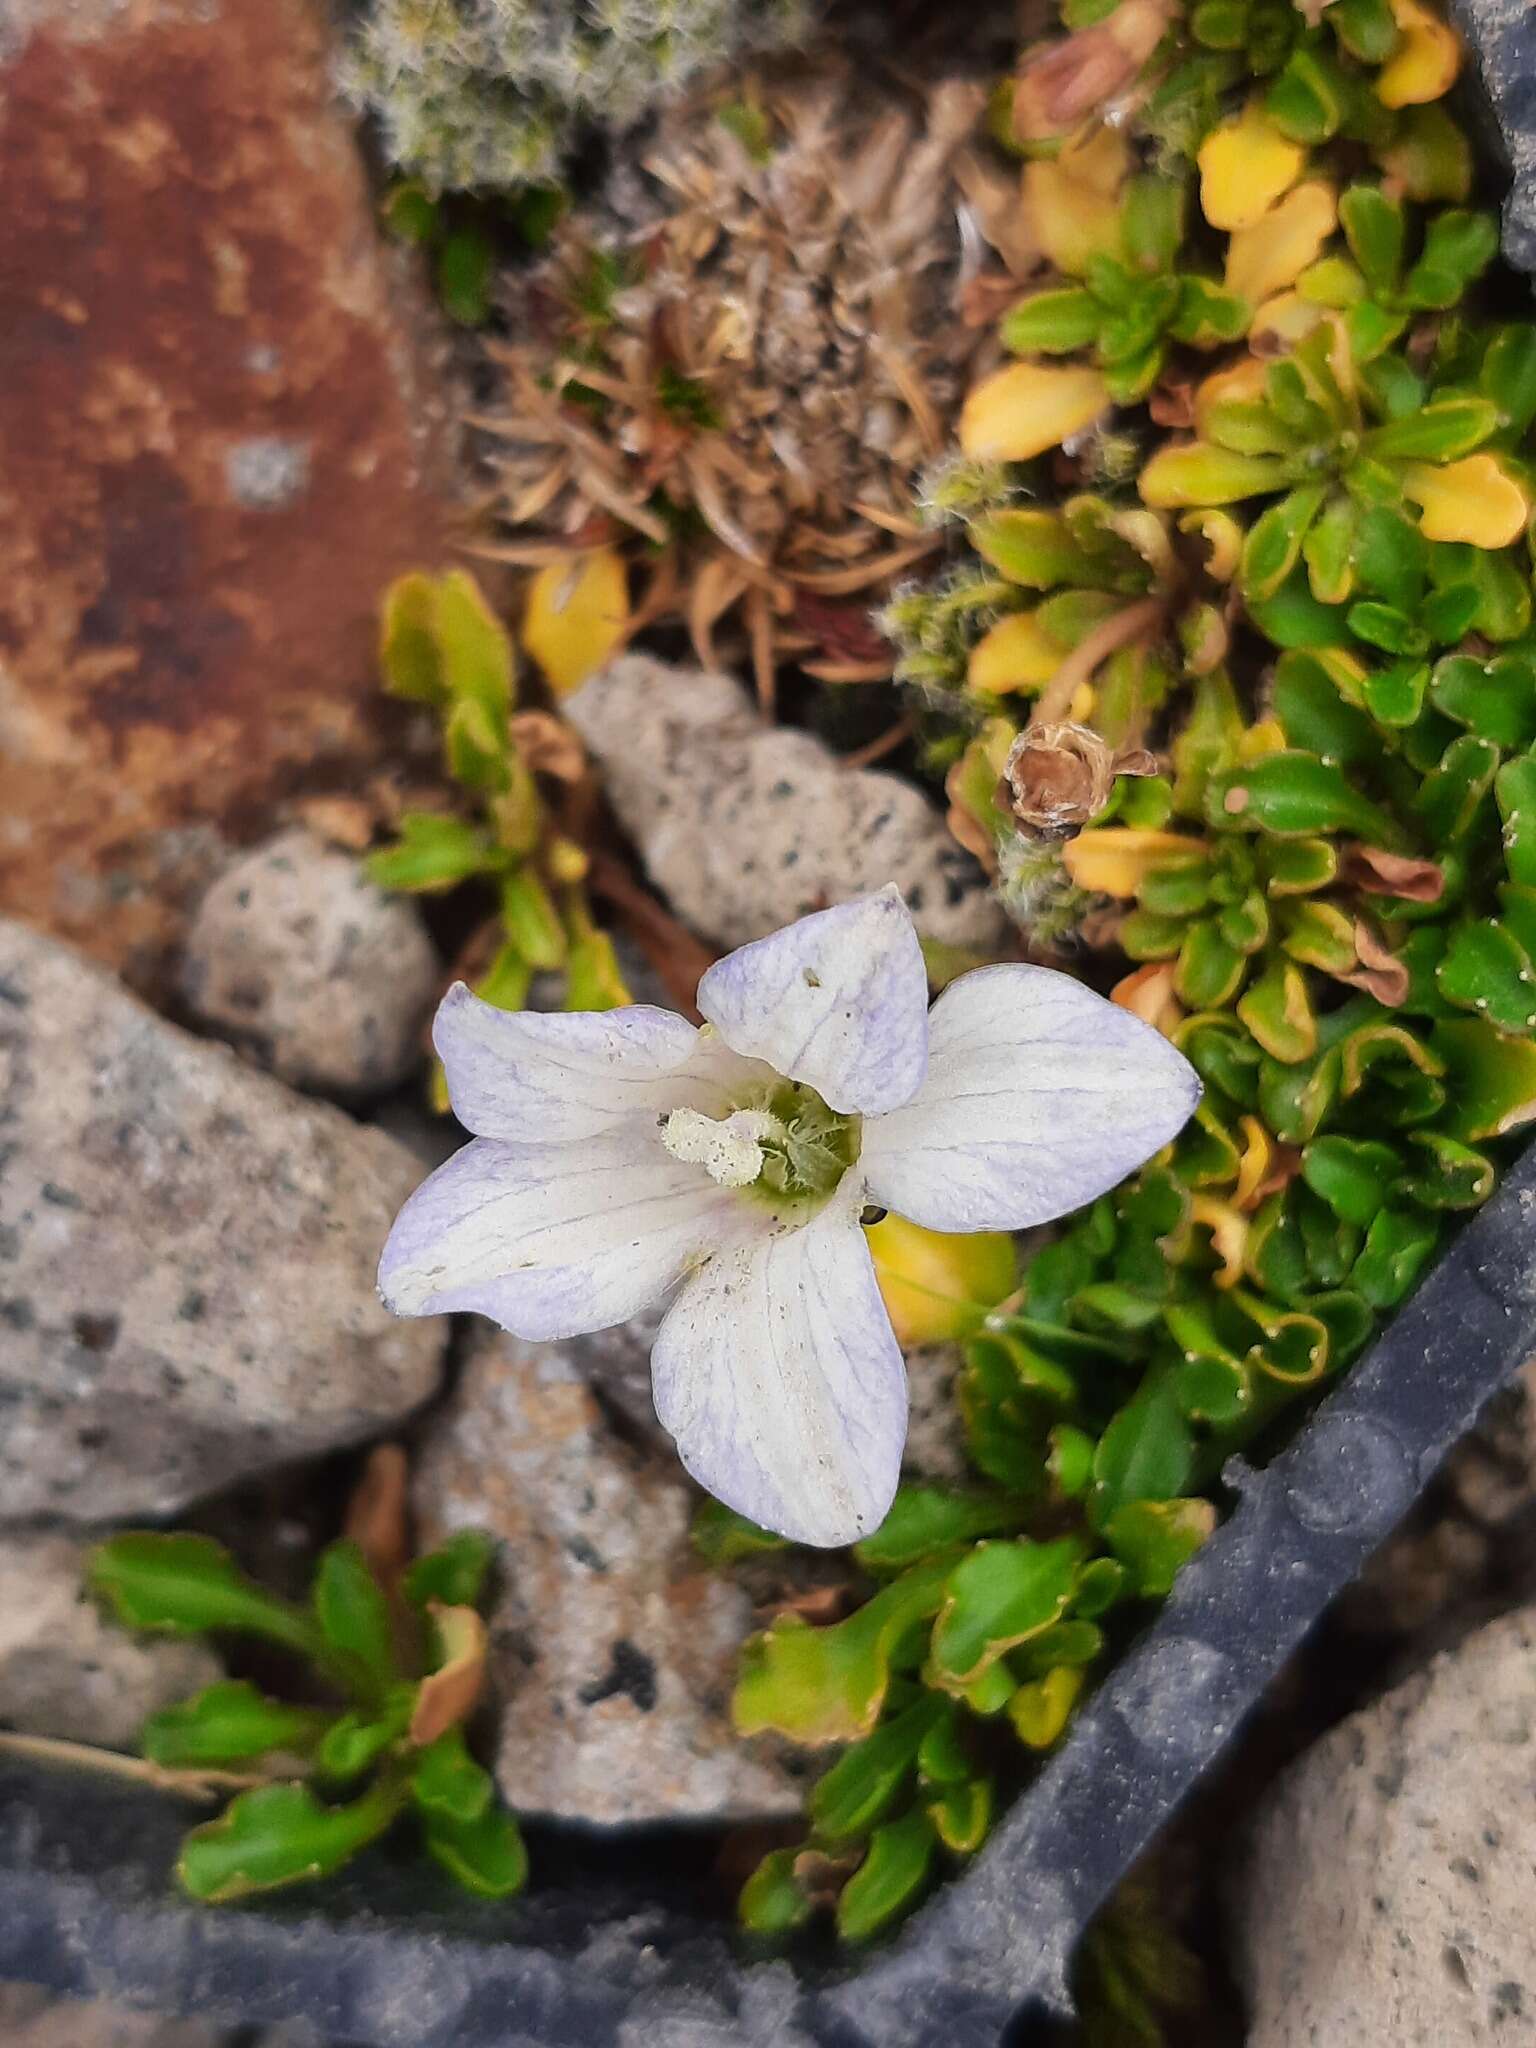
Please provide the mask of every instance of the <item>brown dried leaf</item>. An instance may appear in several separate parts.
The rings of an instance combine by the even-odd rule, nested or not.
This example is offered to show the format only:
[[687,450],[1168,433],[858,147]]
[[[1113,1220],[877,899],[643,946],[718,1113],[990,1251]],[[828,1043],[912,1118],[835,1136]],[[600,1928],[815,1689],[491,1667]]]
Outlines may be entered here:
[[588,762],[580,740],[570,726],[552,714],[541,710],[530,710],[512,715],[508,723],[511,740],[528,767],[535,772],[547,774],[557,781],[574,784],[580,782],[588,771]]
[[1118,753],[1093,729],[1072,722],[1032,724],[1012,746],[997,793],[998,807],[1011,813],[1031,836],[1056,839],[1080,830],[1107,802],[1118,774],[1141,776],[1156,773],[1156,758],[1144,749]]
[[483,1619],[473,1607],[450,1607],[433,1601],[428,1608],[442,1641],[444,1660],[440,1667],[420,1682],[408,1732],[411,1743],[424,1747],[467,1718],[477,1703],[484,1683],[488,1637]]
[[348,1501],[342,1533],[358,1544],[375,1576],[385,1588],[393,1587],[411,1557],[407,1502],[409,1464],[403,1447],[395,1443],[380,1443],[370,1451],[361,1476]]
[[295,802],[292,808],[295,816],[322,840],[352,852],[364,852],[371,843],[378,818],[377,810],[362,798],[332,796],[307,798]]
[[1390,951],[1374,928],[1362,918],[1354,921],[1353,936],[1360,964],[1357,969],[1333,977],[1345,984],[1362,990],[1390,1009],[1399,1007],[1406,1001],[1410,987],[1410,975],[1405,964]]
[[1430,860],[1391,853],[1375,847],[1358,843],[1348,846],[1343,866],[1345,880],[1365,893],[1400,897],[1406,900],[1428,904],[1438,902],[1444,893],[1445,881],[1442,869]]

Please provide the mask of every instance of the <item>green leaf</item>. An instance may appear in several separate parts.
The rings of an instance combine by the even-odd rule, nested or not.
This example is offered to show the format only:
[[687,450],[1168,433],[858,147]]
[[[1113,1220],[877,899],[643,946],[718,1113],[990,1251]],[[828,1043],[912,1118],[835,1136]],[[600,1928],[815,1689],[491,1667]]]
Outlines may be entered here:
[[368,855],[364,864],[369,879],[382,888],[414,892],[443,891],[470,877],[495,870],[498,856],[487,832],[458,818],[423,812],[408,812],[401,817],[399,838],[395,844]]
[[504,876],[501,887],[500,906],[502,922],[508,941],[526,963],[538,971],[551,971],[564,965],[568,945],[565,927],[548,888],[533,869],[527,865]]
[[1524,752],[1536,738],[1536,663],[1524,654],[1510,652],[1485,660],[1469,655],[1449,655],[1436,664],[1430,689],[1431,700],[1443,714],[1503,749]]
[[439,249],[436,268],[438,297],[445,311],[458,323],[471,329],[485,325],[493,309],[492,287],[496,269],[496,250],[489,236],[476,227],[463,226],[448,235]]
[[928,1802],[926,1810],[940,1841],[952,1854],[963,1856],[972,1854],[982,1846],[990,1829],[994,1804],[994,1787],[991,1778],[979,1778],[946,1790],[936,1799]]
[[1315,1139],[1303,1152],[1302,1177],[1343,1222],[1363,1227],[1375,1216],[1395,1184],[1401,1168],[1394,1148],[1378,1141],[1331,1135]]
[[189,1698],[153,1713],[144,1723],[138,1740],[143,1756],[170,1768],[231,1766],[275,1752],[307,1753],[324,1732],[330,1716],[315,1709],[297,1707],[269,1698],[248,1681],[218,1681]]
[[431,577],[416,571],[402,577],[389,587],[383,600],[380,649],[384,686],[389,695],[439,706],[445,699],[446,689],[436,628],[436,588]]
[[1479,821],[1499,767],[1499,750],[1492,742],[1468,733],[1451,742],[1437,767],[1424,779],[1413,806],[1437,857],[1471,833]]
[[1330,669],[1331,659],[1304,650],[1287,650],[1281,657],[1275,669],[1272,700],[1273,712],[1293,747],[1351,768],[1380,760],[1381,741],[1369,717],[1342,697]]
[[264,1591],[241,1571],[223,1547],[208,1537],[186,1533],[124,1532],[99,1545],[88,1557],[85,1576],[93,1593],[109,1602],[118,1620],[130,1629],[186,1635],[223,1631],[255,1636],[310,1656],[319,1648],[319,1636],[306,1614]]
[[1180,280],[1180,299],[1168,330],[1173,339],[1200,349],[1209,349],[1240,339],[1247,331],[1252,319],[1252,309],[1246,300],[1203,277],[1185,274]]
[[788,1539],[760,1527],[713,1497],[706,1496],[696,1505],[691,1528],[691,1538],[694,1549],[705,1562],[717,1567],[728,1567],[753,1556],[784,1551],[791,1547]]
[[523,1890],[529,1870],[526,1851],[515,1817],[505,1809],[493,1803],[473,1821],[459,1821],[437,1812],[422,1814],[423,1842],[429,1854],[463,1888],[479,1896],[495,1900],[508,1898]]
[[944,1702],[930,1693],[847,1749],[812,1788],[807,1809],[818,1835],[833,1843],[863,1838],[885,1817],[913,1776],[921,1743],[944,1715]]
[[1175,988],[1181,1002],[1194,1011],[1223,1007],[1240,987],[1247,970],[1245,954],[1224,938],[1215,920],[1202,920],[1189,927],[1180,946],[1175,974]]
[[1068,582],[1098,582],[1089,559],[1073,537],[1059,514],[1041,509],[1017,507],[997,512],[969,524],[968,537],[979,556],[1009,580],[1031,589],[1049,589]]
[[1216,1524],[1216,1510],[1209,1501],[1198,1498],[1132,1501],[1110,1517],[1104,1528],[1105,1541],[1129,1572],[1130,1586],[1135,1597],[1161,1598],[1171,1591],[1178,1570],[1211,1534]]
[[486,1531],[473,1527],[455,1530],[435,1549],[414,1561],[404,1574],[402,1585],[405,1596],[415,1607],[424,1610],[430,1601],[449,1606],[478,1606],[497,1547],[495,1538]]
[[1095,342],[1106,315],[1093,295],[1083,288],[1064,288],[1033,293],[1010,308],[999,323],[998,332],[1003,345],[1012,352],[1020,355],[1069,353]]
[[845,1621],[814,1628],[797,1615],[780,1614],[768,1630],[749,1639],[742,1650],[731,1714],[738,1733],[748,1735],[773,1730],[807,1746],[859,1738],[875,1727],[890,1679],[893,1655],[919,1624],[939,1611],[954,1558],[940,1556],[921,1563],[876,1593]]
[[796,1878],[795,1866],[801,1851],[792,1847],[770,1851],[750,1874],[739,1896],[737,1910],[740,1923],[750,1933],[770,1938],[783,1937],[805,1924],[815,1909]]
[[982,1542],[955,1568],[948,1582],[945,1601],[932,1632],[927,1682],[948,1690],[975,1682],[1007,1652],[1060,1619],[1069,1602],[1083,1550],[1075,1537],[1040,1543],[1027,1540]]
[[1348,616],[1350,630],[1356,637],[1381,650],[1393,655],[1422,652],[1425,637],[1407,616],[1394,608],[1373,600],[1362,600],[1350,606]]
[[877,1531],[854,1545],[854,1556],[865,1569],[879,1573],[900,1570],[939,1551],[985,1536],[1007,1533],[1018,1526],[1027,1512],[1027,1503],[1004,1492],[968,1492],[934,1486],[906,1484],[899,1487],[887,1515]]
[[1519,569],[1511,550],[1489,551],[1465,543],[1434,543],[1430,551],[1430,568],[1437,590],[1456,585],[1472,587],[1477,594],[1477,606],[1463,629],[1477,632],[1494,641],[1505,642],[1521,638],[1529,631],[1532,615],[1530,578]]
[[1362,445],[1366,455],[1379,461],[1405,461],[1448,462],[1475,451],[1496,431],[1499,423],[1497,408],[1489,400],[1469,397],[1438,400],[1405,417],[1373,429],[1364,436]]
[[1262,513],[1250,529],[1243,550],[1241,578],[1245,596],[1258,601],[1273,597],[1298,563],[1303,538],[1325,499],[1326,486],[1308,485],[1293,490]]
[[1441,995],[1457,1006],[1478,1011],[1499,1029],[1519,1035],[1536,1029],[1536,976],[1529,953],[1507,926],[1495,919],[1461,923],[1453,931],[1435,977]]
[[1529,1039],[1507,1037],[1481,1017],[1443,1020],[1432,1025],[1430,1047],[1446,1065],[1448,1104],[1443,1126],[1448,1134],[1471,1144],[1511,1133],[1536,1118],[1536,1044]]
[[1536,887],[1536,759],[1526,757],[1507,763],[1498,770],[1495,781],[1495,793],[1503,828],[1503,843],[1506,867],[1512,882],[1525,887]]
[[1401,36],[1388,0],[1334,0],[1323,17],[1343,47],[1364,64],[1374,67],[1383,64],[1398,48]]
[[1302,556],[1306,566],[1308,586],[1314,598],[1324,605],[1344,604],[1351,595],[1355,579],[1355,542],[1360,514],[1359,509],[1346,494],[1334,492],[1308,530],[1302,544]]
[[1123,249],[1127,262],[1148,273],[1163,273],[1172,267],[1184,235],[1187,188],[1184,178],[1142,173],[1127,180],[1121,196],[1121,229]]
[[1410,271],[1403,285],[1403,301],[1417,308],[1443,310],[1454,305],[1498,253],[1498,224],[1491,214],[1454,208],[1435,216],[1428,226],[1420,259]]
[[937,1840],[932,1821],[924,1810],[917,1809],[900,1819],[876,1829],[864,1860],[845,1886],[838,1902],[836,1920],[838,1934],[844,1941],[862,1941],[879,1932],[914,1901],[927,1880]]
[[1514,439],[1522,438],[1536,419],[1536,330],[1528,324],[1511,324],[1498,328],[1484,355],[1479,381],[1482,392],[1497,406],[1500,414],[1500,431]]
[[1359,512],[1355,538],[1355,555],[1359,579],[1364,589],[1388,605],[1411,615],[1417,610],[1428,572],[1429,546],[1416,524],[1388,507],[1372,506]]
[[1401,1184],[1401,1191],[1417,1203],[1430,1209],[1458,1210],[1478,1207],[1492,1194],[1496,1177],[1493,1161],[1485,1153],[1441,1132],[1414,1132],[1408,1141],[1418,1154],[1419,1171],[1410,1171]]
[[346,1669],[369,1693],[385,1692],[395,1674],[394,1649],[387,1601],[357,1542],[344,1538],[329,1545],[318,1561],[312,1593],[315,1614],[324,1640]]
[[1270,599],[1249,601],[1248,610],[1255,626],[1278,647],[1289,649],[1322,649],[1342,647],[1350,640],[1345,613],[1341,607],[1320,601],[1311,590],[1306,572],[1297,570]]
[[1367,709],[1379,725],[1397,728],[1412,727],[1420,718],[1430,679],[1430,667],[1426,661],[1409,657],[1367,675],[1363,684],[1363,697]]
[[1369,1226],[1364,1244],[1351,1272],[1351,1282],[1369,1304],[1381,1313],[1398,1306],[1413,1288],[1435,1250],[1439,1235],[1439,1223],[1417,1211],[1391,1207],[1382,1209]]
[[319,1775],[336,1783],[346,1783],[365,1773],[406,1733],[415,1689],[404,1685],[394,1688],[382,1714],[371,1709],[351,1711],[339,1717],[325,1734],[315,1758]]
[[1387,197],[1379,185],[1356,183],[1348,187],[1339,199],[1338,216],[1351,252],[1373,293],[1391,293],[1396,288],[1404,254],[1406,218],[1403,207]]
[[411,1778],[411,1795],[418,1809],[453,1822],[465,1824],[478,1820],[492,1805],[495,1790],[489,1773],[468,1753],[462,1727],[454,1726],[420,1751]]
[[1213,783],[1206,809],[1214,821],[1241,819],[1243,823],[1282,836],[1308,836],[1344,832],[1389,849],[1403,845],[1404,832],[1390,815],[1359,792],[1337,762],[1293,749],[1264,756]]
[[1237,1012],[1263,1050],[1273,1058],[1289,1065],[1311,1058],[1317,1044],[1317,1025],[1305,978],[1294,962],[1278,955],[1269,960],[1262,973],[1237,1003]]
[[333,1874],[362,1848],[386,1831],[399,1814],[404,1795],[403,1784],[382,1779],[358,1800],[342,1806],[323,1805],[306,1785],[276,1784],[241,1793],[219,1818],[192,1830],[184,1840],[176,1872],[185,1891],[205,1903],[221,1903]]
[[1350,83],[1341,66],[1321,47],[1300,46],[1293,50],[1283,70],[1265,97],[1265,110],[1271,120],[1293,141],[1313,146],[1326,142],[1338,132],[1349,105]]
[[1102,1529],[1123,1506],[1141,1499],[1170,1499],[1183,1493],[1192,1469],[1194,1448],[1191,1432],[1169,1379],[1152,1379],[1112,1419],[1100,1439],[1095,1458],[1095,1483],[1089,1511],[1094,1525]]

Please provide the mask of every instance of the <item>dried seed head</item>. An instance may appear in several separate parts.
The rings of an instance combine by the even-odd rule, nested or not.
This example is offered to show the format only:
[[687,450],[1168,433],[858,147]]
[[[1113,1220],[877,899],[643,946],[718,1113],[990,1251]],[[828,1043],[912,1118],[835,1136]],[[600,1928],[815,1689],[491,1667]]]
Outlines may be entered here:
[[1027,831],[1038,838],[1061,839],[1081,829],[1108,802],[1117,774],[1146,775],[1156,771],[1155,757],[1142,750],[1119,754],[1092,729],[1073,722],[1032,725],[1017,739],[1009,754],[997,796],[999,807],[1011,813]]

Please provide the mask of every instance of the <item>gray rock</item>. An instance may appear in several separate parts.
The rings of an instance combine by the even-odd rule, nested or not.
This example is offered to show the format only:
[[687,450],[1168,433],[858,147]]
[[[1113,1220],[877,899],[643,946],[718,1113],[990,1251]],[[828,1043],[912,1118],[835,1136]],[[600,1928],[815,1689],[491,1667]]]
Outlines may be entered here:
[[963,1361],[956,1345],[936,1345],[906,1352],[909,1399],[908,1431],[902,1464],[904,1478],[935,1483],[957,1483],[976,1478],[967,1458],[962,1421],[954,1387]]
[[1511,177],[1503,215],[1503,248],[1508,262],[1527,271],[1536,271],[1536,91],[1536,20],[1526,0],[1454,0],[1453,11],[1468,39],[1491,104],[1498,139],[1494,149],[1508,159]]
[[219,1660],[203,1644],[166,1637],[136,1636],[105,1618],[85,1589],[83,1576],[90,1545],[64,1534],[20,1531],[0,1534],[0,1720],[15,1730],[114,1748],[133,1748],[142,1722],[151,1713],[210,1684],[222,1674]]
[[280,1078],[296,1085],[345,1096],[383,1092],[425,1064],[424,1030],[440,981],[437,958],[414,902],[384,893],[367,880],[359,859],[300,827],[282,832],[235,861],[204,895],[187,938],[181,977],[182,993],[192,1015]]
[[418,1461],[414,1501],[427,1545],[459,1526],[483,1525],[500,1539],[501,1583],[489,1621],[492,1680],[501,1715],[494,1770],[505,1798],[521,1811],[605,1824],[781,1816],[799,1811],[800,1788],[769,1749],[734,1736],[727,1716],[737,1651],[753,1622],[747,1595],[694,1557],[687,1537],[694,1495],[677,1466],[611,1423],[567,1345],[534,1345],[488,1330],[480,1336],[451,1400],[429,1427]]
[[1536,1610],[1526,1609],[1494,1622],[1328,1735],[1289,1772],[1259,1817],[1239,1878],[1236,1908],[1240,1971],[1249,1999],[1251,2048],[1475,2048],[1536,2040]]
[[742,688],[725,675],[673,668],[644,656],[631,654],[588,682],[562,707],[603,770],[607,791],[651,878],[688,926],[725,947],[741,945],[814,910],[896,882],[925,937],[980,949],[999,943],[1008,928],[978,865],[951,838],[942,819],[915,787],[887,773],[843,767],[819,740],[805,733],[763,724]]
[[421,1176],[409,1153],[333,1108],[297,1097],[227,1052],[163,1022],[101,970],[21,926],[0,921],[0,1483],[0,1521],[52,1516],[82,1524],[168,1513],[242,1475],[369,1436],[413,1409],[434,1390],[447,1333],[441,1323],[396,1321],[376,1299],[376,1257],[396,1209]]
[[0,1983],[0,2039],[7,2048],[232,2048],[236,2037],[230,2029],[205,2020],[175,2018],[135,2010],[109,2001],[64,1999],[38,1986]]

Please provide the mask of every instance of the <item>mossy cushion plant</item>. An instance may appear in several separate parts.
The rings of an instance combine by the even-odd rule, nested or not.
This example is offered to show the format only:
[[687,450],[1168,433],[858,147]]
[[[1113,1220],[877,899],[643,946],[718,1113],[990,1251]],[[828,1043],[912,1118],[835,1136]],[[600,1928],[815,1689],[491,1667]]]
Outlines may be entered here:
[[[975,1485],[904,1487],[883,1527],[855,1548],[868,1596],[831,1627],[785,1613],[747,1647],[733,1711],[743,1734],[774,1731],[826,1751],[804,1843],[770,1853],[742,1894],[745,1924],[778,1935],[830,1907],[846,1939],[875,1934],[984,1842],[995,1805],[1065,1733],[1075,1705],[1216,1524],[1215,1476],[1234,1447],[1261,1456],[1281,1422],[1347,1367],[1423,1273],[1454,1221],[1484,1201],[1536,1103],[1536,645],[1530,606],[1536,327],[1500,314],[1495,217],[1472,204],[1472,152],[1442,101],[1461,60],[1452,30],[1413,0],[1339,0],[1315,26],[1289,8],[1203,0],[1125,77],[1128,119],[1051,122],[1076,76],[1144,46],[1100,4],[1068,9],[1066,40],[1027,60],[1000,117],[1051,271],[1000,316],[1008,362],[972,390],[959,455],[937,491],[961,542],[942,580],[904,591],[886,613],[962,838],[994,866],[1002,896],[1043,958],[1052,949],[1173,1038],[1206,1086],[1195,1120],[1148,1168],[1071,1220],[965,1342],[960,1396]],[[1075,760],[1139,761],[1076,814],[1063,802],[1068,733]]]

